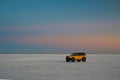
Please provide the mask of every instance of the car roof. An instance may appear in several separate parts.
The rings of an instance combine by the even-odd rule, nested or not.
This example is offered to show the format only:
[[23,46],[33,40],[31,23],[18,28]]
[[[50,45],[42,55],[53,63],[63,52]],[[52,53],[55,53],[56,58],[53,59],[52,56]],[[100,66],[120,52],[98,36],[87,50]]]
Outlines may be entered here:
[[75,54],[85,54],[85,52],[75,52],[77,53],[72,53]]

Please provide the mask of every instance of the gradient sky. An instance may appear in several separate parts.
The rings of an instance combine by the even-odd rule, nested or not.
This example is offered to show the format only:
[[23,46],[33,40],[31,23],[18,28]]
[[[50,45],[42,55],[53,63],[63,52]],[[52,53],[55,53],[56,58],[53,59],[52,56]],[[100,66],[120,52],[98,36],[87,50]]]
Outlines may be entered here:
[[119,53],[120,51],[120,1],[118,0],[0,0],[0,53],[54,53],[59,52],[57,53],[76,51],[84,51],[89,53],[103,52],[101,53],[106,52]]

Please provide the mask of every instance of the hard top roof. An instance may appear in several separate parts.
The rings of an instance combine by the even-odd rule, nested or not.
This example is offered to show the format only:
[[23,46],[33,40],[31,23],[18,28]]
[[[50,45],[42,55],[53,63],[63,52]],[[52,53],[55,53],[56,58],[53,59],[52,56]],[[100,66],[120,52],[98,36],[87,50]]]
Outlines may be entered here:
[[77,53],[72,53],[75,54],[85,54],[85,52],[75,52]]

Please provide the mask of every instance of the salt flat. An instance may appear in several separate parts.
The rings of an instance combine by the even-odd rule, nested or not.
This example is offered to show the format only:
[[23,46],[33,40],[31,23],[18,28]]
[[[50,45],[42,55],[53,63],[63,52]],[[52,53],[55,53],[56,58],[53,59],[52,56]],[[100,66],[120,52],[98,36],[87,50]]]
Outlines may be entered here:
[[69,63],[65,62],[65,56],[69,54],[0,54],[0,79],[4,79],[19,80],[120,80],[120,54],[88,54],[87,57],[87,62],[85,63],[81,62]]

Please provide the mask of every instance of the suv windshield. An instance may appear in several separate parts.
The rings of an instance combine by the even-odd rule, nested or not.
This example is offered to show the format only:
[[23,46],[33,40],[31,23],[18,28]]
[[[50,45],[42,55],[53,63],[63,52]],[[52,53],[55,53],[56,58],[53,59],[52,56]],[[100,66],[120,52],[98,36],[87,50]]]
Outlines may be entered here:
[[72,56],[76,56],[77,54],[76,53],[72,53]]

